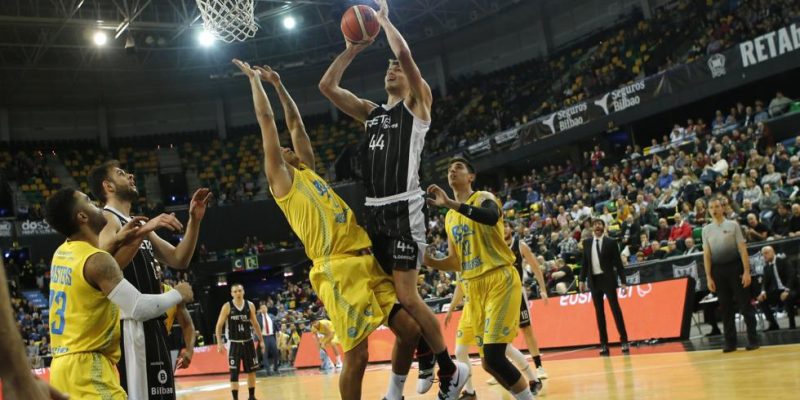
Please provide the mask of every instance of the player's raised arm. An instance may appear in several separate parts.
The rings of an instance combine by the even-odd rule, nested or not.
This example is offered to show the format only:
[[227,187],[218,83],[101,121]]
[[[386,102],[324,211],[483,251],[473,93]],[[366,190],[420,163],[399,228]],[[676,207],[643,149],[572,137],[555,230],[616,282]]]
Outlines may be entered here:
[[410,48],[405,40],[395,26],[390,21],[388,15],[388,5],[386,0],[376,0],[381,9],[377,12],[378,21],[385,32],[389,45],[398,61],[402,70],[406,75],[413,98],[423,104],[426,115],[419,115],[422,119],[430,120],[430,110],[432,102],[432,93],[429,85],[423,78],[420,71],[411,54]]
[[365,122],[369,114],[377,105],[370,101],[358,97],[348,90],[341,87],[340,83],[344,72],[358,53],[371,44],[371,41],[358,44],[352,43],[346,40],[346,48],[333,62],[322,78],[319,84],[319,88],[323,95],[327,98],[339,109],[361,123]]
[[248,77],[251,87],[256,116],[261,130],[264,153],[265,172],[274,196],[281,197],[288,193],[291,187],[293,177],[283,158],[273,111],[260,79],[260,71],[252,69],[249,64],[236,59],[232,62]]
[[315,159],[312,145],[305,128],[301,115],[297,106],[290,94],[281,81],[280,75],[268,66],[258,66],[253,67],[260,72],[261,79],[265,80],[274,86],[278,94],[285,116],[285,121],[290,132],[294,151],[305,165],[314,171],[315,167]]

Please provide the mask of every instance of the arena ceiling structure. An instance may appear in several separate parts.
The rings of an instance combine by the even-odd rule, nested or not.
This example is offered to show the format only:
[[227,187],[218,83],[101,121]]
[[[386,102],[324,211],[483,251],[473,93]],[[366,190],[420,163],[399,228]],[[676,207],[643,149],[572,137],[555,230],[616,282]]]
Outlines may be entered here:
[[[351,5],[370,4],[371,0],[254,0],[254,14],[259,27],[255,36],[243,42],[231,43],[213,42],[202,36],[203,22],[195,0],[2,0],[0,4],[0,95],[5,103],[29,94],[65,91],[90,91],[102,85],[106,92],[115,88],[144,88],[175,80],[194,82],[227,77],[232,71],[228,61],[233,57],[271,64],[281,69],[299,67],[329,62],[344,46],[339,24],[342,13]],[[491,16],[521,0],[391,0],[391,19],[411,42],[444,34]],[[383,38],[374,45],[379,48],[387,48]]]

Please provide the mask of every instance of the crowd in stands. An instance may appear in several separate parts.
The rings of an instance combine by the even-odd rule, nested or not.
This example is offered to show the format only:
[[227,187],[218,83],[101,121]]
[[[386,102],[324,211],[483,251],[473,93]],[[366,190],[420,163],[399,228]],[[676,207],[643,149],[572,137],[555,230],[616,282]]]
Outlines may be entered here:
[[517,126],[664,70],[693,61],[699,57],[723,51],[740,42],[800,21],[800,5],[790,0],[758,1],[678,1],[674,7],[656,9],[652,20],[637,16],[610,31],[593,36],[593,42],[583,42],[556,54],[545,62],[533,60],[488,74],[466,78],[459,78],[448,83],[450,95],[434,100],[433,124],[427,145],[429,154],[445,153],[482,139],[497,132]]
[[[800,138],[786,142],[776,141],[763,122],[792,110],[792,100],[779,91],[767,104],[761,100],[731,104],[731,108],[675,124],[645,147],[630,145],[622,155],[607,154],[598,145],[578,158],[532,170],[528,174],[508,178],[499,188],[483,187],[499,196],[505,216],[538,256],[551,294],[562,294],[576,290],[575,269],[580,260],[581,241],[591,236],[590,218],[604,219],[610,236],[619,241],[626,266],[701,252],[700,228],[710,220],[708,202],[720,194],[727,218],[739,221],[748,243],[800,235]],[[507,129],[659,71],[723,50],[739,42],[799,21],[800,3],[791,0],[755,1],[679,1],[676,8],[658,10],[652,20],[630,19],[612,32],[601,32],[591,45],[582,44],[562,51],[544,62],[535,59],[490,74],[457,78],[448,83],[449,94],[434,100],[433,125],[425,147],[429,155],[448,152],[500,130]],[[29,204],[17,206],[18,218],[42,219],[42,201],[63,184],[47,161],[52,156],[61,161],[83,191],[88,192],[87,177],[89,170],[109,157],[121,160],[123,167],[136,174],[142,211],[146,216],[163,212],[164,204],[147,200],[144,183],[147,175],[157,173],[158,163],[154,142],[121,143],[109,152],[89,144],[56,153],[37,151],[0,151],[0,172],[6,180],[15,182]],[[267,194],[262,169],[263,154],[255,125],[233,130],[225,141],[214,139],[212,133],[197,141],[182,135],[171,137],[186,172],[196,175],[199,185],[211,188],[219,205],[248,201]],[[19,296],[21,288],[46,290],[50,266],[42,259],[38,263],[7,264],[17,322],[35,366],[49,353],[47,314]],[[325,311],[306,279],[287,283],[263,302],[290,338],[310,330],[310,322],[325,317]],[[346,145],[356,143],[363,128],[347,117],[333,122],[328,116],[311,116],[305,122],[318,159],[318,168],[324,175]],[[297,242],[269,243],[248,237],[239,250],[209,251],[203,243],[198,246],[198,261],[217,260],[243,254],[262,254],[276,249],[297,247]],[[417,284],[424,299],[449,297],[454,292],[454,274],[423,269]],[[448,253],[443,214],[438,210],[430,210],[428,243],[440,257]],[[163,268],[163,282],[173,285],[194,279],[192,273]],[[526,287],[532,299],[538,293],[527,279]],[[283,131],[281,141],[289,143],[288,133]],[[151,138],[155,142],[166,140],[160,136]]]
[[[767,119],[790,111],[790,104],[779,91],[766,110],[759,99],[749,106],[739,102],[722,117],[724,125],[708,127],[701,118],[689,119],[685,125],[674,124],[672,132],[643,150],[638,146],[628,146],[620,158],[611,158],[597,146],[574,163],[568,160],[563,165],[549,165],[525,175],[507,178],[499,189],[484,187],[500,198],[506,218],[514,223],[520,235],[531,245],[546,273],[549,293],[562,293],[575,287],[573,270],[580,261],[581,241],[591,237],[590,221],[593,217],[605,220],[609,235],[619,241],[625,265],[702,252],[701,227],[710,221],[709,200],[721,195],[726,217],[738,221],[748,242],[760,242],[768,239],[800,236],[800,137],[777,143],[763,123],[754,121],[760,114]],[[428,241],[440,257],[447,253],[446,235],[443,231],[443,217],[439,210],[431,210]],[[433,292],[435,287],[425,285],[425,292]]]
[[46,290],[49,283],[49,267],[41,259],[36,265],[27,260],[20,268],[13,259],[4,262],[8,279],[12,308],[18,329],[26,346],[28,356],[31,361],[33,367],[40,367],[44,365],[43,357],[50,357],[48,313],[48,309],[40,309],[23,297],[21,293],[23,289],[29,289],[37,287],[41,290]]
[[[800,6],[791,0],[715,1],[708,2],[681,0],[655,10],[650,20],[638,14],[629,15],[615,27],[598,33],[551,56],[545,61],[534,59],[487,74],[457,77],[448,82],[448,96],[437,94],[433,107],[433,124],[426,143],[426,154],[433,155],[455,150],[499,131],[513,127],[668,68],[692,61],[698,57],[725,50],[739,42],[800,20]],[[141,197],[139,204],[148,210],[156,210],[164,206],[156,202],[148,203],[144,189],[145,176],[156,172],[158,167],[156,151],[160,147],[176,149],[187,176],[196,176],[196,185],[212,188],[218,205],[229,204],[267,197],[268,192],[261,168],[262,153],[257,127],[253,125],[231,128],[225,141],[219,140],[212,131],[118,139],[112,146],[113,151],[102,150],[93,143],[82,143],[69,151],[59,146],[58,157],[83,190],[87,191],[86,176],[91,167],[108,158],[118,158],[126,169],[135,172]],[[29,205],[21,205],[17,215],[25,218],[40,219],[42,201],[63,183],[53,174],[42,151],[54,152],[51,148],[14,153],[0,152],[0,170],[9,180],[17,182],[29,201]],[[357,143],[362,128],[349,117],[333,121],[328,114],[303,117],[316,153],[318,169],[325,175],[344,147]],[[752,111],[757,114],[766,108],[764,104],[755,104]],[[281,126],[282,142],[289,143],[288,132]]]

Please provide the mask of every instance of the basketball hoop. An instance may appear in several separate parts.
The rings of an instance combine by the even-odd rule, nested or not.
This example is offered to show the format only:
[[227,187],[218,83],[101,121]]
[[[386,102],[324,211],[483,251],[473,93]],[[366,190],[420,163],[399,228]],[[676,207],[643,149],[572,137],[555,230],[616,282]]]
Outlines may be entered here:
[[202,16],[204,29],[220,40],[229,43],[236,41],[243,41],[254,36],[258,29],[258,25],[255,21],[254,14],[254,0],[196,0],[197,4]]

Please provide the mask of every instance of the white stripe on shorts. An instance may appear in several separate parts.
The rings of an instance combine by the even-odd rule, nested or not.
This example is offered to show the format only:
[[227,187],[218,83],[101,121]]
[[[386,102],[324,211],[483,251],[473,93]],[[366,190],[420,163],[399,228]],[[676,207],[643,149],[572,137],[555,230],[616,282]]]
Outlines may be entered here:
[[120,322],[124,325],[123,331],[124,335],[123,340],[124,346],[123,351],[124,353],[127,387],[128,400],[143,400],[148,399],[147,369],[145,337],[144,332],[143,323],[139,321],[125,319]]

